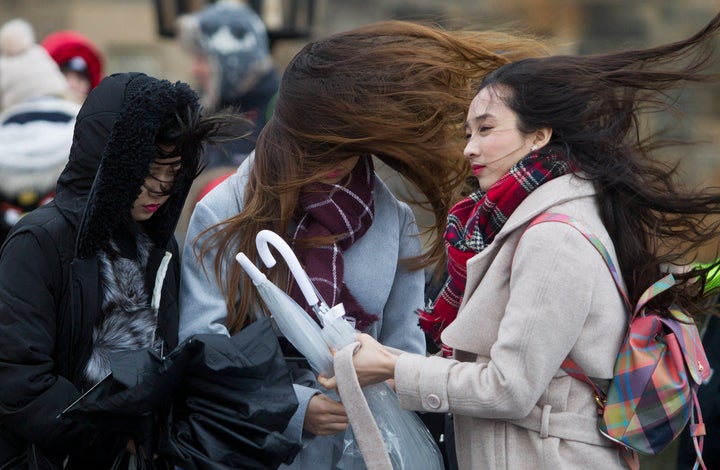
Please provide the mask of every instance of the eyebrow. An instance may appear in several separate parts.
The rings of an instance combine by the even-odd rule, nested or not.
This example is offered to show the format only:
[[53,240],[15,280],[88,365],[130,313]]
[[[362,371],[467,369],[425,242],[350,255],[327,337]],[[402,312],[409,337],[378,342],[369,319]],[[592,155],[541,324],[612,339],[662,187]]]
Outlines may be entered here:
[[477,123],[482,122],[489,118],[489,117],[493,117],[495,116],[490,113],[485,113],[478,115],[469,119],[465,122],[465,126],[464,126],[466,130],[470,127],[470,123]]
[[171,166],[182,163],[182,159],[181,155],[166,156],[168,157],[157,158],[151,162],[152,165],[163,166]]

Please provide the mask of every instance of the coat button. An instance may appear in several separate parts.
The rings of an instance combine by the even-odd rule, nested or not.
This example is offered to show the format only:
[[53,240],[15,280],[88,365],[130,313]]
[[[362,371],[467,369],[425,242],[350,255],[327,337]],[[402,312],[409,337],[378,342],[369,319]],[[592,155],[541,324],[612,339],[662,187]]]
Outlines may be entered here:
[[441,401],[439,397],[435,394],[430,394],[426,397],[427,405],[431,408],[436,409],[440,407],[441,403]]

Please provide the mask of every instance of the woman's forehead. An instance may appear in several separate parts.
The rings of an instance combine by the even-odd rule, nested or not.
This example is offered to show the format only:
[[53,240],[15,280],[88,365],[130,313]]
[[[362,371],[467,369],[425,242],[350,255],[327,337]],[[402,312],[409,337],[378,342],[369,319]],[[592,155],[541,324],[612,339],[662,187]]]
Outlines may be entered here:
[[181,162],[181,156],[175,146],[166,144],[157,144],[158,153],[154,162],[153,163],[157,165],[174,165]]
[[512,114],[504,101],[507,91],[498,87],[486,87],[479,91],[472,101],[468,111],[467,122],[481,122],[490,117],[497,118],[507,117],[508,114]]

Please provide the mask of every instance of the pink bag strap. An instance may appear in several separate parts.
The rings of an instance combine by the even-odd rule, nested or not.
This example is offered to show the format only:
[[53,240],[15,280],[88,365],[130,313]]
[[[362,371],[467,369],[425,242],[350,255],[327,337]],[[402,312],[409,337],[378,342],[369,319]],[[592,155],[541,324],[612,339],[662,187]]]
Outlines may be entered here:
[[[526,230],[540,223],[547,222],[560,222],[575,228],[592,244],[602,257],[612,276],[618,291],[623,299],[628,312],[632,312],[632,318],[637,314],[633,310],[619,273],[612,260],[606,248],[599,238],[586,228],[584,224],[564,214],[554,213],[544,213],[532,220]],[[570,377],[591,385],[596,403],[598,416],[603,416],[606,400],[606,394],[583,370],[575,361],[567,357],[560,366]],[[631,470],[640,470],[638,453],[618,444],[617,448],[619,454]]]
[[[597,236],[595,236],[583,223],[564,214],[556,213],[543,213],[530,222],[526,230],[534,226],[544,222],[561,222],[574,228],[584,236],[595,248],[601,255],[613,278],[615,284],[629,312],[632,312],[632,307],[626,292],[619,273],[612,260],[607,249]],[[602,415],[604,408],[606,396],[605,392],[590,378],[585,373],[580,366],[568,357],[563,362],[561,367],[567,374],[576,379],[586,383],[593,388],[594,394],[598,407],[598,414]]]
[[[581,222],[567,215],[558,213],[543,213],[530,222],[526,230],[540,223],[547,222],[559,222],[573,227],[591,243],[602,257],[612,276],[615,284],[628,310],[631,314],[630,322],[639,315],[645,305],[650,299],[673,286],[675,282],[673,275],[670,273],[649,287],[640,297],[634,310],[625,289],[621,277],[607,249],[600,239],[595,235]],[[605,394],[583,371],[576,363],[567,357],[561,367],[572,377],[587,383],[593,388],[598,404],[598,413],[602,414],[605,398]]]

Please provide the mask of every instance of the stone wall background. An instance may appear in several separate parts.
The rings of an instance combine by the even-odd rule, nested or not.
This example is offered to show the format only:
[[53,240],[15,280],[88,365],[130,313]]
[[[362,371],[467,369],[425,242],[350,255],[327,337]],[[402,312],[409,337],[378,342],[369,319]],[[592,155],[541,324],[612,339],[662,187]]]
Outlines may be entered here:
[[[720,0],[654,0],[650,2],[642,0],[315,0],[315,13],[312,37],[319,37],[374,21],[393,18],[408,19],[430,19],[448,27],[512,27],[543,36],[556,52],[579,53],[594,53],[627,46],[650,46],[686,37],[702,27],[720,8]],[[39,39],[57,29],[78,29],[97,43],[107,56],[107,73],[134,69],[171,79],[192,80],[188,75],[189,61],[172,38],[162,37],[158,34],[154,0],[0,0],[0,23],[15,17],[24,17],[34,24]],[[683,156],[697,156],[687,170],[689,184],[698,185],[720,182],[720,158],[716,157],[717,144],[720,140],[720,86],[695,87],[680,98],[680,107],[685,113],[680,126],[672,125],[673,136],[708,142],[689,149],[683,149]],[[277,40],[272,52],[281,69],[307,40]],[[200,5],[208,0],[194,0],[188,3]]]

